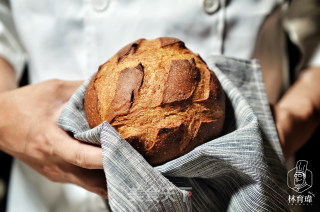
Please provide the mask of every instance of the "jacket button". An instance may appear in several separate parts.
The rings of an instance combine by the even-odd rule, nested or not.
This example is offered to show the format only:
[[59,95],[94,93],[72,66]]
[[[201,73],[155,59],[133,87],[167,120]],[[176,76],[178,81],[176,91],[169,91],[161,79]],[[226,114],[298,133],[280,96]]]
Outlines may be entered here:
[[110,0],[91,0],[91,3],[94,10],[101,12],[107,9],[108,6],[110,2]]
[[204,0],[203,2],[203,6],[204,10],[207,14],[211,14],[210,15],[214,13],[219,9],[220,5],[220,4],[219,0]]

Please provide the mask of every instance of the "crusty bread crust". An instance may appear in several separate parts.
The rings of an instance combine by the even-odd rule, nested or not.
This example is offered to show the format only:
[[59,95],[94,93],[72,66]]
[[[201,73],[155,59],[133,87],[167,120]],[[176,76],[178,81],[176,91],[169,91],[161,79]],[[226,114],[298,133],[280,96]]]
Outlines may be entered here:
[[122,48],[119,52],[100,67],[98,72],[92,79],[87,89],[84,103],[86,116],[91,129],[104,121],[108,121],[121,135],[125,139],[153,165],[158,165],[187,153],[197,146],[220,135],[223,127],[225,116],[225,95],[217,78],[200,57],[186,48],[184,43],[178,39],[165,37],[151,40],[140,39]]

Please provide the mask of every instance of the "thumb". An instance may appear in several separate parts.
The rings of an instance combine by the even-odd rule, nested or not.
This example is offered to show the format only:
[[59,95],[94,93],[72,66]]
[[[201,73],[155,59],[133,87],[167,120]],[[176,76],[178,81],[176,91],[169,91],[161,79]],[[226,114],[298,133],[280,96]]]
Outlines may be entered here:
[[60,93],[65,97],[63,98],[66,98],[68,100],[80,86],[84,81],[63,81],[63,92]]
[[65,107],[71,97],[76,91],[83,82],[84,81],[59,81],[59,85],[58,86],[56,103],[58,103],[57,107],[56,108],[52,113],[52,116],[55,121],[57,120],[60,115],[62,111]]

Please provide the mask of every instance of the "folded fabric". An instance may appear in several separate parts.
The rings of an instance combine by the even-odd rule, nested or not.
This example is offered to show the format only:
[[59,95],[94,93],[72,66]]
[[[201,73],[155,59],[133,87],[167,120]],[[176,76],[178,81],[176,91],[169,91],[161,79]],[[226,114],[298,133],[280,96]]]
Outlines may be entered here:
[[105,122],[91,130],[86,119],[83,103],[85,92],[90,79],[85,82],[71,98],[58,121],[58,125],[65,130],[72,133],[75,138],[79,140],[101,146],[103,150],[103,161],[108,190],[108,208],[114,211],[286,211],[290,210],[287,200],[288,196],[288,189],[286,185],[286,174],[285,163],[265,92],[260,67],[257,61],[240,60],[218,56],[214,56],[207,61],[209,68],[214,71],[221,83],[227,97],[226,108],[226,118],[223,135],[220,137],[202,144],[187,154],[159,166],[153,167],[129,144],[125,141],[109,123]]

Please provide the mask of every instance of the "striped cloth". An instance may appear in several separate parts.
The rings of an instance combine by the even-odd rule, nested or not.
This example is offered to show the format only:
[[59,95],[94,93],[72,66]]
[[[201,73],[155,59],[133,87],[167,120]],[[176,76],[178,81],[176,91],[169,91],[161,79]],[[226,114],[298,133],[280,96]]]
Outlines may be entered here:
[[227,96],[226,109],[226,119],[223,136],[210,141],[199,146],[192,151],[185,155],[159,166],[153,167],[146,162],[144,158],[123,139],[109,123],[105,122],[93,129],[89,128],[85,115],[83,105],[84,96],[89,80],[82,85],[71,98],[58,121],[58,125],[67,131],[72,133],[75,138],[82,141],[102,146],[104,170],[106,177],[109,197],[106,210],[119,211],[235,211],[290,211],[287,200],[289,193],[286,184],[286,174],[285,163],[265,92],[259,62],[228,58],[220,56],[214,56],[207,61],[210,69],[214,71],[220,81]]

